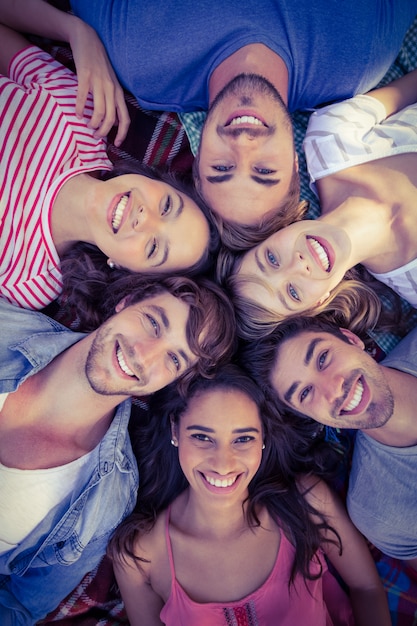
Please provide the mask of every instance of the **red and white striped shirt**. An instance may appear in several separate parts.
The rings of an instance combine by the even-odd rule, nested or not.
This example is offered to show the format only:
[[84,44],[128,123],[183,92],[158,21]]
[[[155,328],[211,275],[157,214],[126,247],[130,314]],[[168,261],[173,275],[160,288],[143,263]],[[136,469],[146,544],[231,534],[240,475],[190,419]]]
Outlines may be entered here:
[[111,169],[112,165],[106,154],[106,142],[93,136],[94,130],[86,127],[93,110],[93,101],[90,93],[82,119],[77,118],[75,111],[77,79],[74,74],[37,47],[31,46],[16,54],[10,65],[10,78],[0,76],[0,295],[23,308],[41,309],[57,297],[62,288],[59,258],[51,235],[51,213],[54,201],[63,184],[74,175],[95,170]]

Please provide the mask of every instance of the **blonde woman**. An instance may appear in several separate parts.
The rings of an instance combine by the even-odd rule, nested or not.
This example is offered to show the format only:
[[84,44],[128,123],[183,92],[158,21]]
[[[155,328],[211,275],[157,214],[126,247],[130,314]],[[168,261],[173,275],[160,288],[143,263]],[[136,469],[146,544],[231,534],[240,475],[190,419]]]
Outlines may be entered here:
[[316,220],[301,220],[277,232],[245,254],[222,266],[221,272],[233,294],[238,300],[242,316],[251,316],[260,334],[264,334],[280,320],[302,313],[315,314],[321,311],[339,307],[340,300],[349,308],[352,301],[364,305],[364,315],[368,305],[377,306],[376,300],[365,284],[347,281],[354,276],[350,270],[359,264],[413,305],[417,307],[417,136],[417,73],[416,69],[387,86],[320,110],[311,117],[304,145],[311,179],[316,184],[323,214]]

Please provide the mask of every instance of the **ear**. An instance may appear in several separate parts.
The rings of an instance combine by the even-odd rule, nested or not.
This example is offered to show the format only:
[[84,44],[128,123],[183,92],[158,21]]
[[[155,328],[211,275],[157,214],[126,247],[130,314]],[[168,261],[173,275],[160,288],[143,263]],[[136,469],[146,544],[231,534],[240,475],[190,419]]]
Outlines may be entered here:
[[364,343],[358,336],[348,329],[344,328],[339,328],[339,329],[342,333],[348,340],[351,344],[356,346],[363,350],[365,349],[365,345]]
[[120,266],[114,262],[114,261],[109,258],[107,260],[107,265],[112,269],[120,269]]
[[295,169],[298,173],[299,169],[299,160],[297,151],[295,151],[295,155],[294,164]]
[[127,301],[126,303],[127,298],[125,297],[116,305],[115,310],[117,314],[127,306]]

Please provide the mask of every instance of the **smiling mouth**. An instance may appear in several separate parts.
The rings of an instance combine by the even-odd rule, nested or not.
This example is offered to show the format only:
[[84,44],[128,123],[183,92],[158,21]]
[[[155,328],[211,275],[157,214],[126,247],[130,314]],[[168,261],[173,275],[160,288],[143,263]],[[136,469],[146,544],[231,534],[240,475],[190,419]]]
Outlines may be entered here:
[[243,124],[247,124],[251,125],[264,127],[265,125],[263,122],[254,116],[250,115],[242,115],[244,116],[239,116],[235,117],[229,122],[225,125],[228,126],[238,126]]
[[343,414],[351,412],[355,410],[359,405],[362,399],[364,390],[364,386],[360,378],[356,384],[353,395],[348,405],[344,408],[342,412]]
[[328,273],[331,269],[330,259],[327,251],[325,247],[321,243],[311,236],[306,236],[310,244],[317,256],[321,266],[324,271]]
[[117,234],[123,219],[124,212],[130,197],[130,191],[122,196],[113,211],[111,224],[114,234]]
[[117,346],[116,354],[117,360],[121,370],[127,375],[131,377],[135,377],[135,373],[129,368],[125,361],[124,356],[120,347],[121,346]]
[[204,477],[207,482],[211,485],[215,487],[225,488],[228,487],[232,486],[236,481],[237,479],[237,475],[233,478],[223,479],[218,479],[220,478],[215,479],[211,477],[209,477],[203,474]]

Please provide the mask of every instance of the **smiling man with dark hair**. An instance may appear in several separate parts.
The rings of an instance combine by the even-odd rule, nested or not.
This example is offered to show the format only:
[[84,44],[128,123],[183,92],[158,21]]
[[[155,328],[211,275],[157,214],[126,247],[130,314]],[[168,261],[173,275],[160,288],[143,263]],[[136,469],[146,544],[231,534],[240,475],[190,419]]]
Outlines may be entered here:
[[230,358],[234,345],[234,318],[231,304],[217,286],[205,280],[198,284],[190,279],[178,277],[149,282],[131,277],[121,285],[109,285],[110,303],[117,293],[121,299],[100,326],[91,333],[74,332],[41,313],[18,308],[0,297],[0,315],[2,330],[0,341],[0,538],[0,622],[2,626],[34,624],[54,608],[103,557],[111,533],[134,506],[138,485],[138,472],[127,429],[130,416],[131,396],[150,394],[181,378],[184,382],[200,374],[210,375],[216,365]]
[[349,330],[334,327],[317,319],[300,318],[282,324],[275,333],[245,351],[244,356],[248,369],[258,382],[269,389],[290,427],[292,416],[310,418],[329,427],[357,430],[347,500],[348,509],[353,522],[369,540],[385,554],[405,561],[417,570],[417,498],[416,494],[417,474],[417,328],[408,334],[379,364],[365,350],[363,341]]

